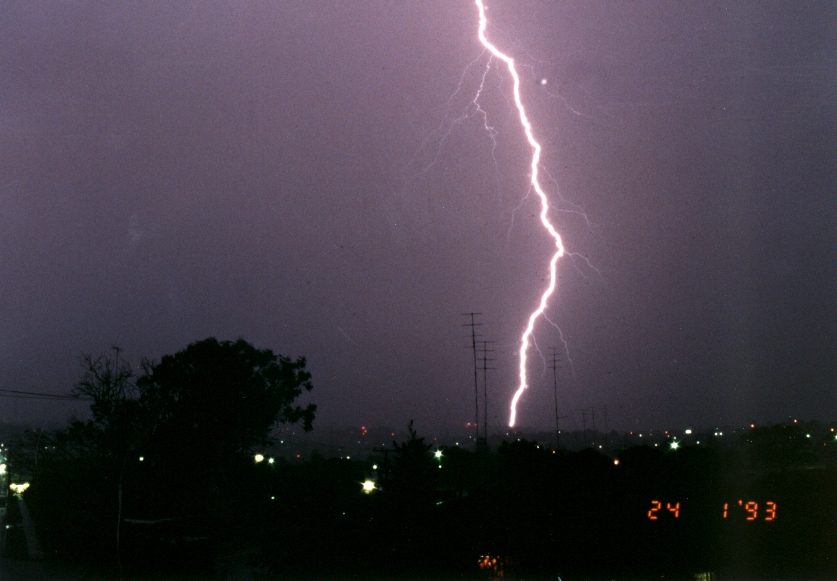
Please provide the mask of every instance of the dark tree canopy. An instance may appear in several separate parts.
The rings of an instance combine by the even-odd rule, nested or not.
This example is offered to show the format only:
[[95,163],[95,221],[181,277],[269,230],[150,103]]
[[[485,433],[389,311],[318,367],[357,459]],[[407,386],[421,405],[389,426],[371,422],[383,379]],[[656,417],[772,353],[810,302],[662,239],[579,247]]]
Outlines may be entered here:
[[272,427],[276,422],[291,423],[302,421],[305,431],[311,430],[316,406],[312,403],[303,408],[295,403],[301,394],[312,389],[310,373],[306,370],[304,357],[294,360],[274,353],[268,349],[258,349],[241,339],[234,342],[209,338],[192,344],[174,355],[165,355],[158,364],[150,366],[145,375],[137,381],[141,407],[150,415],[151,423],[160,434],[185,444],[198,443],[204,447],[220,446],[223,453],[242,452],[265,442]]
[[233,502],[234,493],[252,462],[251,452],[269,442],[269,433],[275,424],[300,422],[305,430],[311,430],[316,406],[297,404],[297,399],[313,387],[303,358],[292,359],[253,346],[243,340],[223,341],[207,337],[156,363],[146,361],[140,374],[135,378],[130,367],[116,356],[82,357],[84,372],[74,392],[91,400],[92,420],[74,422],[51,438],[55,454],[38,464],[42,480],[51,482],[56,503],[92,507],[84,484],[95,474],[98,507],[91,512],[98,520],[90,527],[103,533],[97,543],[105,547],[111,538],[119,538],[122,517],[223,519],[245,501]]

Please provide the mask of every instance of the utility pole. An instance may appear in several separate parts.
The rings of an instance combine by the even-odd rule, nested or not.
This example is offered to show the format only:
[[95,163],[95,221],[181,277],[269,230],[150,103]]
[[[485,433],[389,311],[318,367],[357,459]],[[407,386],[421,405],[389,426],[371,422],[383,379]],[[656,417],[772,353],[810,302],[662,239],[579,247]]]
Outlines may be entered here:
[[478,379],[477,356],[477,340],[476,327],[482,325],[482,323],[477,323],[475,318],[483,313],[477,312],[462,313],[463,316],[469,317],[470,321],[462,326],[471,328],[471,346],[473,357],[474,389],[475,397],[475,414],[474,418],[475,436],[475,444],[479,439],[479,398]]
[[587,445],[588,439],[587,434],[586,423],[587,413],[590,416],[594,437],[597,433],[597,425],[596,416],[599,411],[599,417],[604,419],[604,431],[605,445],[608,445],[608,422],[607,405],[602,404],[598,404],[586,407],[581,410],[582,416],[582,420],[584,427],[584,431],[585,445]]
[[582,434],[583,440],[582,445],[586,448],[588,442],[587,433],[586,415],[587,411],[586,408],[581,409],[582,421],[582,428],[583,426]]
[[489,346],[495,343],[495,341],[483,340],[479,342],[480,346],[480,352],[482,356],[480,360],[482,362],[483,378],[483,438],[487,445],[488,429],[488,420],[487,385],[487,371],[497,369],[488,366],[488,362],[497,360],[495,358],[489,357],[488,354],[495,352],[495,349],[490,349]]
[[556,347],[551,347],[551,368],[553,372],[554,407],[555,426],[556,444],[556,451],[559,447],[560,439],[559,420],[557,380],[557,371],[560,367],[558,363],[558,357]]

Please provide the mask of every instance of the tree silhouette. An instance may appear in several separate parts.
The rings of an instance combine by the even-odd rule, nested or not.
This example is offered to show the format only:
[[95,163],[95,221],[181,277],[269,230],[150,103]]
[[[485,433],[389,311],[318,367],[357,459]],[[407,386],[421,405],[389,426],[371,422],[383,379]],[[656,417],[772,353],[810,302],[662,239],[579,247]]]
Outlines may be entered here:
[[82,376],[73,390],[74,395],[91,399],[91,410],[95,422],[103,426],[116,422],[119,408],[135,394],[134,375],[129,365],[125,361],[119,362],[118,355],[120,351],[119,347],[114,347],[115,356],[103,355],[95,357],[90,354],[82,354],[81,363],[84,369]]
[[[313,403],[303,407],[294,403],[301,394],[312,389],[310,373],[306,370],[304,357],[292,360],[266,349],[257,349],[242,339],[232,342],[209,338],[190,345],[180,352],[163,357],[159,363],[149,366],[144,375],[138,379],[139,404],[145,417],[147,437],[143,450],[148,472],[159,479],[157,485],[170,492],[159,500],[167,498],[171,501],[164,509],[169,512],[197,511],[209,505],[217,506],[240,474],[240,462],[257,448],[268,443],[270,430],[278,422],[302,422],[306,431],[311,429],[316,407]],[[229,505],[229,497],[225,497],[225,505]]]
[[[243,340],[221,341],[209,337],[155,363],[145,362],[143,374],[135,380],[130,367],[109,356],[83,356],[84,371],[74,393],[91,399],[92,420],[72,422],[66,429],[57,432],[39,447],[35,476],[42,529],[53,531],[49,539],[53,547],[86,547],[82,552],[93,559],[116,555],[117,561],[129,552],[148,563],[150,551],[137,551],[137,533],[158,544],[161,531],[137,532],[154,525],[127,525],[134,522],[167,522],[181,528],[198,527],[201,535],[222,538],[230,523],[252,499],[246,497],[253,478],[252,451],[269,442],[270,429],[278,422],[301,422],[306,431],[311,429],[316,406],[296,404],[297,398],[313,386],[303,358],[292,359],[253,346]],[[75,523],[89,524],[79,531]]]
[[257,349],[242,339],[232,342],[209,338],[189,345],[184,351],[163,357],[160,363],[151,366],[137,382],[141,406],[150,415],[149,419],[157,437],[165,439],[166,446],[197,446],[206,453],[210,449],[223,454],[249,451],[253,446],[264,444],[271,429],[276,422],[291,423],[302,421],[305,431],[311,430],[316,406],[311,404],[304,408],[294,404],[303,392],[312,390],[311,377],[305,368],[305,358],[293,360],[270,351]]

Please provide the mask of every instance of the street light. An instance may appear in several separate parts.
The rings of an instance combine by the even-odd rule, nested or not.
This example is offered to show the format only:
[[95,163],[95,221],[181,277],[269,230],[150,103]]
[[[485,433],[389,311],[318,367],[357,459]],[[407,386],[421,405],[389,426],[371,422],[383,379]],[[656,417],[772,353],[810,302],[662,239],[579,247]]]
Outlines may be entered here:
[[8,486],[15,494],[21,494],[27,490],[30,486],[30,482],[24,482],[19,484],[13,483]]

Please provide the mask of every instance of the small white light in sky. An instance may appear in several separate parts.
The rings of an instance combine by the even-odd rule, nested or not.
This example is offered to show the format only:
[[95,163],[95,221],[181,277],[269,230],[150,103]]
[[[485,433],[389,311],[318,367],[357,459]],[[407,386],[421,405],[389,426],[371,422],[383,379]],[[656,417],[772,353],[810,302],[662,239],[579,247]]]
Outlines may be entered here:
[[692,430],[691,428],[687,428],[684,432],[686,435],[690,435],[692,434]]
[[548,79],[544,77],[545,78],[541,78],[539,82],[541,86],[544,86],[548,84]]

